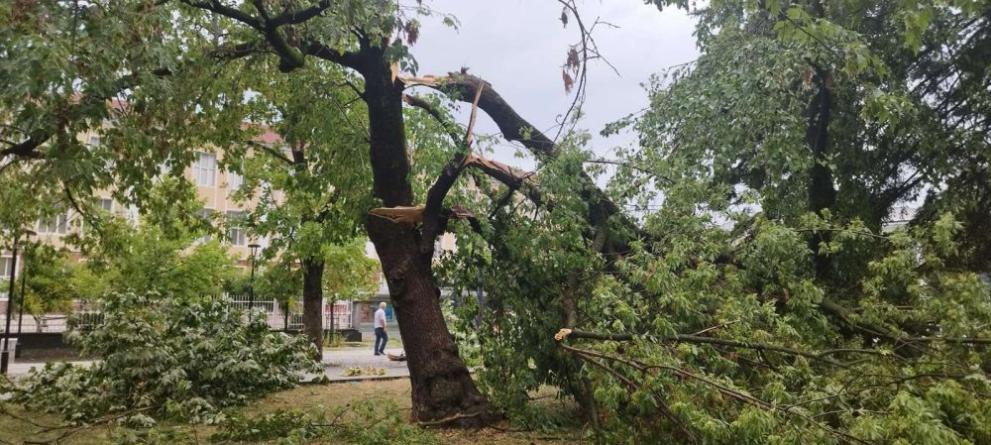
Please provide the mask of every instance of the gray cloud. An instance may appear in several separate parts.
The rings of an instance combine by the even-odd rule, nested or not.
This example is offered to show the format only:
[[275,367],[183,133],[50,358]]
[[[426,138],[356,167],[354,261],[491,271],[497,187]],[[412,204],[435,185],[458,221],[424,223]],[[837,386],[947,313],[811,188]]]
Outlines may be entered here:
[[[413,49],[422,74],[440,74],[466,67],[473,73],[486,79],[526,118],[542,129],[554,127],[556,118],[566,111],[573,97],[564,92],[560,69],[569,46],[579,40],[578,32],[573,23],[564,28],[559,20],[561,6],[553,0],[434,0],[426,3],[433,9],[453,14],[461,23],[460,29],[454,30],[443,25],[439,18],[427,18],[422,25],[420,39]],[[692,31],[695,22],[684,11],[671,9],[660,12],[654,7],[637,0],[580,1],[583,19],[588,23],[598,18],[619,28],[600,26],[594,34],[601,51],[619,72],[619,76],[603,62],[597,60],[590,68],[585,114],[580,126],[595,134],[593,142],[596,152],[605,153],[610,148],[631,142],[631,134],[605,138],[596,134],[604,125],[646,106],[647,98],[642,85],[651,75],[671,66],[692,60],[698,56]],[[477,125],[479,132],[496,133],[495,125],[486,117],[481,117]],[[497,158],[511,158],[511,150],[499,149]]]

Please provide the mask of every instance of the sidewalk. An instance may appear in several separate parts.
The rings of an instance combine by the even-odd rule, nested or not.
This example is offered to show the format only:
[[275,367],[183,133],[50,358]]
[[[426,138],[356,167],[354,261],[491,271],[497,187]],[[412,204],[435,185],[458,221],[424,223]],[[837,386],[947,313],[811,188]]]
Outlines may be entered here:
[[[370,380],[381,378],[392,378],[409,377],[409,372],[405,362],[397,362],[389,360],[386,356],[374,356],[370,348],[351,348],[326,349],[323,354],[323,361],[324,373],[330,381],[347,381]],[[8,367],[9,375],[15,377],[26,374],[34,367],[40,368],[44,366],[44,362],[15,362]],[[83,366],[90,366],[95,361],[89,360],[70,362],[76,365]],[[359,368],[363,371],[357,375],[346,375],[349,368]],[[396,355],[402,353],[402,349],[394,348],[385,351]],[[383,375],[377,375],[380,369],[385,371]]]
[[[340,349],[325,350],[323,354],[323,362],[326,376],[332,381],[366,380],[376,378],[387,378],[408,377],[409,373],[406,363],[389,360],[387,356],[375,356],[370,348],[344,348]],[[381,369],[385,371],[383,376],[370,375],[364,372],[357,376],[346,376],[347,369],[355,367],[362,368]],[[399,348],[386,349],[386,353],[397,355],[401,354],[403,350]]]

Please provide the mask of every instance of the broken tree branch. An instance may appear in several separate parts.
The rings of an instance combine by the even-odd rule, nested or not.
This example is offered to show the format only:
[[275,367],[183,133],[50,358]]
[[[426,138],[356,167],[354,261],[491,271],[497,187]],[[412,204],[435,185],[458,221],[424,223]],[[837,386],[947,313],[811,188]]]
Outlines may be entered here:
[[[527,148],[541,161],[551,161],[559,155],[556,144],[533,125],[520,116],[496,90],[489,83],[478,77],[467,73],[459,72],[443,77],[428,76],[418,77],[400,76],[399,80],[407,86],[421,85],[433,88],[450,95],[455,99],[462,100],[478,95],[478,107],[493,119],[505,139],[521,143]],[[623,215],[620,208],[598,187],[590,176],[583,172],[580,175],[581,188],[578,192],[583,200],[589,204],[587,219],[591,228],[596,232],[608,231],[607,226],[614,216],[618,216],[620,225],[630,234],[641,239],[648,238],[647,234],[638,226]],[[629,235],[613,236],[601,246],[604,252],[621,253],[630,251],[630,242]]]
[[307,8],[285,12],[268,20],[268,23],[273,26],[289,25],[302,23],[320,15],[331,6],[331,0],[320,0],[318,3]]
[[464,141],[464,147],[470,151],[473,140],[473,131],[477,116],[478,105],[482,92],[486,86],[481,82],[477,87],[473,102],[469,120],[466,130]]
[[597,358],[626,365],[646,375],[652,370],[664,370],[669,371],[682,378],[694,380],[713,388],[723,395],[768,411],[779,413],[783,415],[799,418],[807,422],[811,425],[850,443],[868,445],[872,443],[844,431],[836,429],[788,407],[775,405],[758,398],[701,374],[680,367],[663,364],[650,364],[627,358],[591,350],[572,347],[558,343],[561,348],[586,361],[590,358]]
[[459,136],[457,130],[457,125],[452,122],[448,119],[435,106],[425,99],[421,97],[407,94],[404,94],[403,98],[404,102],[414,107],[422,109],[437,121],[444,129],[453,141],[459,141]]
[[446,165],[437,179],[428,191],[422,216],[423,228],[421,232],[420,249],[421,254],[432,254],[435,239],[439,235],[441,227],[441,212],[444,200],[465,167],[466,157],[464,153],[457,153]]

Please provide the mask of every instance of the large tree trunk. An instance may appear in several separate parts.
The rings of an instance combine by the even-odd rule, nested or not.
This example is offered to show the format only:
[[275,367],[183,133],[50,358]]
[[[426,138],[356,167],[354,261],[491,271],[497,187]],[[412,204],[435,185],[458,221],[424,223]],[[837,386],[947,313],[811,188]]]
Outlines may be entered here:
[[376,247],[388,283],[408,362],[412,391],[412,418],[421,421],[434,421],[442,419],[452,419],[461,424],[476,424],[487,419],[487,402],[477,389],[465,364],[460,358],[456,344],[446,325],[439,303],[440,291],[434,281],[429,259],[419,253],[419,235],[414,229],[398,225],[384,219],[372,217],[368,222],[368,233]]
[[[809,175],[809,180],[807,189],[809,210],[817,214],[822,215],[823,210],[835,207],[837,195],[831,170],[827,164],[829,152],[829,141],[828,136],[832,97],[829,87],[828,73],[816,67],[815,76],[818,86],[818,91],[809,106],[808,124],[806,138],[813,155],[813,162]],[[820,245],[830,242],[830,232],[821,231],[813,234],[809,241],[809,246],[813,253],[813,258],[816,276],[821,279],[829,277],[830,261],[829,256],[819,253]]]
[[[408,361],[412,391],[412,418],[416,421],[471,425],[488,421],[489,411],[487,402],[477,389],[444,320],[439,301],[440,293],[431,269],[432,252],[421,252],[421,235],[417,228],[369,214],[366,224],[368,235],[375,246],[388,284]],[[396,82],[381,49],[365,46],[362,51],[364,58],[361,71],[365,78],[365,99],[368,104],[371,159],[374,177],[374,191],[385,207],[409,206],[413,204],[413,193],[408,177],[409,171],[402,106],[402,83]]]
[[304,259],[303,264],[303,321],[304,331],[317,348],[317,358],[322,360],[323,333],[322,320],[323,299],[322,286],[322,277],[325,265],[324,260],[314,259]]

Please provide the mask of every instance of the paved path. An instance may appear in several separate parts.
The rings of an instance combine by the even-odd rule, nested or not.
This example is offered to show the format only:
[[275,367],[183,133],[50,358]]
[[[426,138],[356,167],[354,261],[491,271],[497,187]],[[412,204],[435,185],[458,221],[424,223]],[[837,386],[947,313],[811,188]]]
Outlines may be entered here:
[[[409,377],[409,372],[405,362],[397,362],[389,360],[386,356],[374,356],[370,348],[344,348],[325,350],[323,354],[323,364],[326,377],[332,381],[340,381],[363,380],[378,378],[388,378]],[[9,375],[16,376],[28,373],[32,367],[44,367],[44,362],[15,362],[9,366]],[[352,368],[360,368],[362,373],[350,376],[345,374]],[[94,361],[72,361],[71,363],[84,366],[90,365]],[[386,352],[398,355],[403,349],[387,349]],[[385,372],[379,375],[380,370]]]
[[[385,356],[375,356],[370,348],[346,348],[330,350],[325,350],[323,354],[323,363],[327,377],[333,381],[359,380],[377,376],[378,370],[383,370],[384,374],[380,377],[392,378],[409,376],[409,372],[405,362],[398,362],[390,360]],[[363,372],[358,376],[346,376],[347,369],[356,367],[369,372]],[[386,349],[386,353],[391,353],[398,356],[403,349],[396,349]]]

